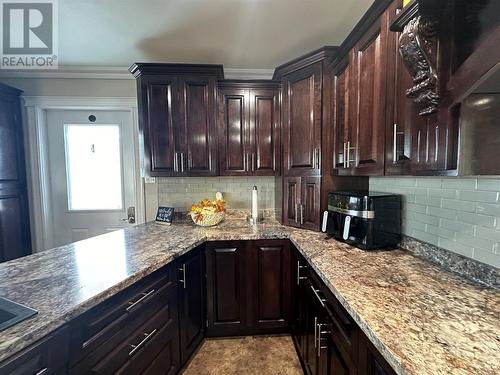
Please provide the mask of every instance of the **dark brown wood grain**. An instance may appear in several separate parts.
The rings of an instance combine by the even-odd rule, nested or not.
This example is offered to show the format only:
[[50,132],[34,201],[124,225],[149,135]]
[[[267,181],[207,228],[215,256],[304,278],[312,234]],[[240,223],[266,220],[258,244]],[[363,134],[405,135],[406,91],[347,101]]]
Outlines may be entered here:
[[289,74],[283,77],[283,101],[282,105],[283,119],[283,175],[288,176],[297,176],[320,175],[320,161],[318,160],[321,150],[322,102],[321,90],[322,86],[322,61]]
[[216,97],[216,84],[222,73],[222,67],[217,65],[163,64],[138,64],[133,65],[130,70],[137,79],[139,123],[140,136],[144,152],[144,173],[151,176],[212,176],[218,174],[217,155]]
[[22,257],[31,253],[31,242],[25,166],[24,145],[21,116],[20,101],[20,95],[21,91],[0,83],[0,205],[0,262]]
[[186,363],[190,357],[194,352],[204,337],[206,309],[205,257],[203,245],[181,258],[176,262],[179,285],[178,289],[179,293],[179,326],[180,348],[180,356],[182,364]]
[[245,271],[248,266],[248,256],[245,242],[241,241],[228,241],[226,242],[219,242],[209,243],[206,247],[207,287],[207,312],[208,326],[206,330],[207,336],[220,336],[244,334],[247,330],[248,323],[247,312],[247,295],[248,273]]
[[249,286],[250,295],[249,304],[249,321],[252,333],[280,333],[289,332],[289,328],[291,316],[291,270],[290,247],[289,241],[283,240],[259,240],[249,242],[251,255],[251,270],[249,275],[251,279]]
[[219,84],[218,105],[219,161],[221,175],[272,176],[279,174],[280,164],[280,131],[281,127],[280,116],[279,83],[274,81],[255,81],[227,80]]

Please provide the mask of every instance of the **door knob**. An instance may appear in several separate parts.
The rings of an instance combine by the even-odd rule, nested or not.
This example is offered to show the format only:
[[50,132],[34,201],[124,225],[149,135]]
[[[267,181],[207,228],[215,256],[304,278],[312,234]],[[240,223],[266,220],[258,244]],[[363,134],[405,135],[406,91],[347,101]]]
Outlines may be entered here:
[[130,224],[134,224],[135,222],[135,207],[133,206],[127,208],[127,218],[122,218],[121,221],[126,222],[127,222]]

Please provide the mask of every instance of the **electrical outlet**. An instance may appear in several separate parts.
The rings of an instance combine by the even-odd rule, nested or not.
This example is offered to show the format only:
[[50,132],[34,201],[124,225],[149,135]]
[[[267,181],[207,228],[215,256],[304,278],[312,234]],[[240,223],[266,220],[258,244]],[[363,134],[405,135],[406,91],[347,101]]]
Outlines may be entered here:
[[144,182],[147,184],[151,184],[156,183],[156,178],[154,177],[144,177]]

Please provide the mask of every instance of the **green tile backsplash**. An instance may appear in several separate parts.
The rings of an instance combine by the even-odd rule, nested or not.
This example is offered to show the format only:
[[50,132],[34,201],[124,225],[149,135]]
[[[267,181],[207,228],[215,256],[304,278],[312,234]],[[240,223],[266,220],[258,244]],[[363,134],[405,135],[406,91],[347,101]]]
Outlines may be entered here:
[[370,191],[378,191],[403,194],[403,231],[406,235],[500,268],[500,178],[459,178],[453,177],[447,178],[413,177],[370,177]]

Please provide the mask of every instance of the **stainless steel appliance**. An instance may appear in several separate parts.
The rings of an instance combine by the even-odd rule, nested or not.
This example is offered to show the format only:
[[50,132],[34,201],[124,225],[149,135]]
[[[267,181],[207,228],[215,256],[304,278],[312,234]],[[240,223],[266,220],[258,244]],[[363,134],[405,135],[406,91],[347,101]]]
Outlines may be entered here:
[[340,240],[365,250],[396,247],[401,239],[401,195],[373,192],[336,192],[328,194],[328,210],[323,213],[322,231]]

